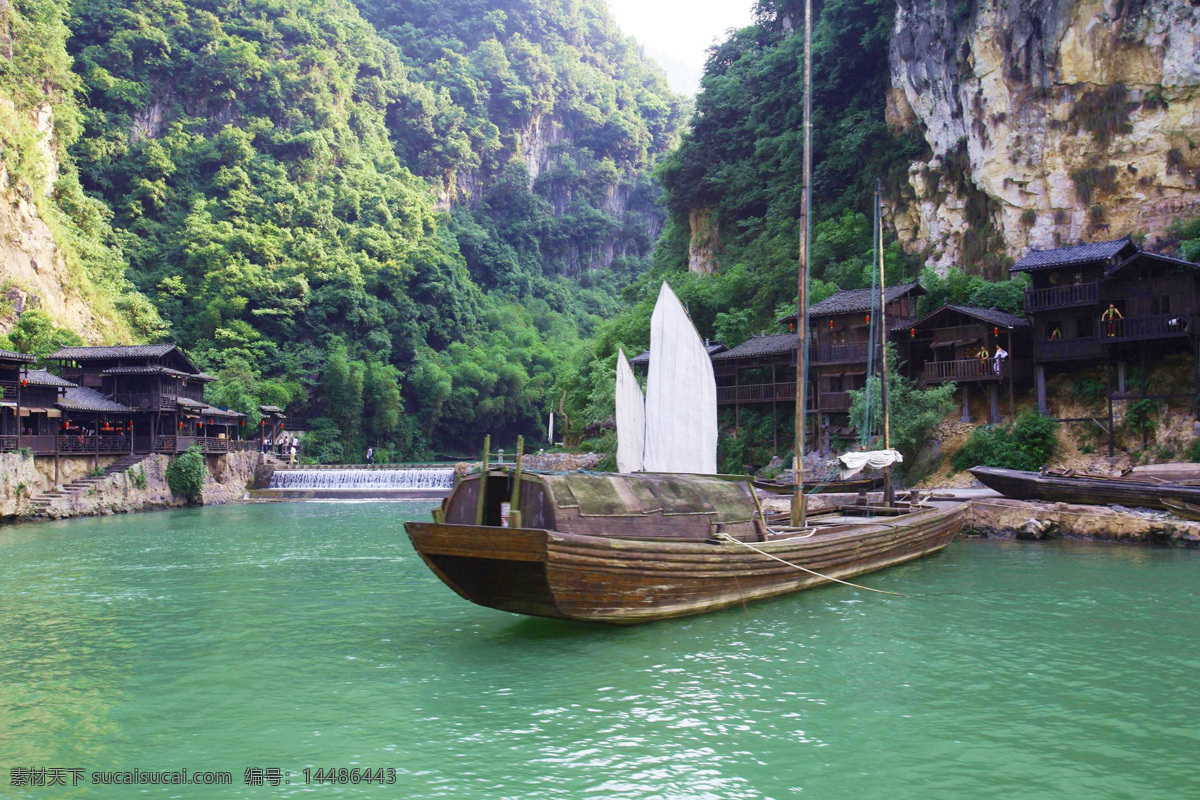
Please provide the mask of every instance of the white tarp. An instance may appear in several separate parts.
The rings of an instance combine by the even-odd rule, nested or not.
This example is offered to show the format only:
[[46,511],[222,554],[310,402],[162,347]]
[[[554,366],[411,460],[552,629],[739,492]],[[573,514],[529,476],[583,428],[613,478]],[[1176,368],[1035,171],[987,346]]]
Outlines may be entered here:
[[652,316],[650,358],[646,397],[646,438],[643,467],[647,472],[716,474],[717,426],[716,385],[710,358],[702,341],[681,303],[664,281]]
[[877,470],[885,468],[903,460],[902,454],[895,450],[879,450],[875,451],[852,452],[841,455],[838,459],[842,466],[840,473],[841,479],[851,479],[867,467]]
[[646,419],[645,402],[641,389],[623,350],[619,349],[617,364],[615,401],[617,436],[617,448],[616,459],[618,472],[629,473],[641,471],[643,467],[643,455],[645,440],[645,425]]

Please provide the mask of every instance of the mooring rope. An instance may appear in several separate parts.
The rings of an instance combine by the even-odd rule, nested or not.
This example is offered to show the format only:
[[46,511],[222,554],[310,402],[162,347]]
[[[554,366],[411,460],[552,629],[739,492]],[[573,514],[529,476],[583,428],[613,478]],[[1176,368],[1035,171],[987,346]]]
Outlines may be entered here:
[[868,587],[839,579],[793,563],[761,550],[726,533],[717,533],[715,539],[731,542],[747,548],[759,554],[802,571],[827,580],[848,586],[882,594],[899,597],[907,597],[907,595]]

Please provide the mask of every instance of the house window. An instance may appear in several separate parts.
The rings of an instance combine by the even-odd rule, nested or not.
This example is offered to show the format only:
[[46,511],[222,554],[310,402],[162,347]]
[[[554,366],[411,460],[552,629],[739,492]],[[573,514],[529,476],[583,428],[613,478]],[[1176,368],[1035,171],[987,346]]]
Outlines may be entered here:
[[1091,338],[1094,334],[1093,323],[1091,319],[1085,318],[1080,318],[1076,320],[1075,331],[1075,338]]
[[836,377],[830,377],[828,380],[828,391],[831,393],[839,393],[843,391],[843,379],[840,375]]
[[1171,314],[1171,299],[1170,295],[1159,295],[1151,298],[1150,311],[1151,315],[1167,314]]

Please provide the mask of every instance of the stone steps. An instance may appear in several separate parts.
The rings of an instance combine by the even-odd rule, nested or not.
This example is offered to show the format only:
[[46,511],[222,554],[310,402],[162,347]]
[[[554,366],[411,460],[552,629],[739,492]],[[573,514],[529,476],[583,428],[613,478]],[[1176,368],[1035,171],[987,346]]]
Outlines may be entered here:
[[88,490],[97,484],[118,473],[123,472],[142,462],[147,456],[135,455],[123,457],[104,468],[104,475],[89,475],[41,494],[30,501],[30,512],[36,513],[49,507],[55,500],[76,495]]

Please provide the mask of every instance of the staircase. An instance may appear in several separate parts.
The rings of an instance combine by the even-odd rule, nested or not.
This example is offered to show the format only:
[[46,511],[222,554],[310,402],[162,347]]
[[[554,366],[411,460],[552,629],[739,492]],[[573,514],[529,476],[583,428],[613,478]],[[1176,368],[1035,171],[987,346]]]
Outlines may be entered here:
[[45,511],[56,499],[74,496],[88,491],[95,485],[115,474],[123,472],[142,462],[148,456],[144,455],[129,455],[121,458],[104,468],[104,474],[95,476],[89,475],[41,494],[31,500],[29,511],[30,515],[37,515]]

